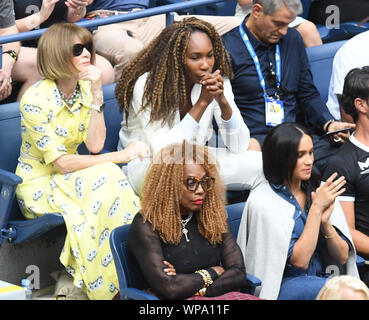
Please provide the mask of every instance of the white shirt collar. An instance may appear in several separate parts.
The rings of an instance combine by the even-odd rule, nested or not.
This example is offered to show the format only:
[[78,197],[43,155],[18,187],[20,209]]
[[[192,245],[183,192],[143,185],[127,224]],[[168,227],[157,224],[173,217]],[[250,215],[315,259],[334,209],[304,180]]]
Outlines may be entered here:
[[350,141],[359,148],[367,152],[369,152],[369,146],[367,146],[357,140],[354,136],[356,132],[357,131],[354,131],[349,138]]

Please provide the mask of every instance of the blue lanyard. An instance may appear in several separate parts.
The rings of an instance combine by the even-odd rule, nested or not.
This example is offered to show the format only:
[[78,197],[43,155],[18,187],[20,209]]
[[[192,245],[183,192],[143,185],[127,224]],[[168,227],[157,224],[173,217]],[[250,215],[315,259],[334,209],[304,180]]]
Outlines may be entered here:
[[[264,92],[264,96],[267,97],[266,90],[265,82],[259,61],[259,60],[243,27],[241,22],[239,27],[239,31],[241,35],[242,39],[252,58],[254,62],[258,75],[260,83],[261,86]],[[276,46],[275,60],[276,58],[276,73],[278,81],[277,86],[278,87],[280,86],[281,76],[281,65],[280,52],[280,48],[278,44]]]

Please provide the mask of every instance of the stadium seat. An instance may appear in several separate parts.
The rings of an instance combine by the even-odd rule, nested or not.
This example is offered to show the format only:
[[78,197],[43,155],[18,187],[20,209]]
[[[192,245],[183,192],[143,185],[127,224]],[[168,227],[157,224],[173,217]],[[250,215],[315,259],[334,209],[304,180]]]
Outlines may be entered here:
[[323,43],[335,42],[343,40],[347,40],[358,34],[369,30],[369,23],[362,24],[364,25],[359,25],[359,22],[345,22],[347,23],[342,23],[336,28],[332,28],[325,25],[317,25],[317,28],[320,35]]
[[309,61],[314,83],[318,90],[325,103],[328,99],[328,94],[329,86],[332,70],[332,66],[334,57],[337,51],[347,40],[342,41],[334,42],[312,47],[307,48],[306,50]]
[[[369,23],[360,24],[360,22],[354,21],[350,22],[339,23],[339,26],[332,26],[316,24],[317,28],[323,43],[327,43],[345,40],[349,39],[358,34],[365,31],[369,31]],[[301,15],[303,18],[308,19],[309,12],[312,0],[301,0],[302,5],[303,7],[303,11]]]
[[[117,272],[119,282],[120,296],[122,300],[132,299],[135,300],[158,300],[157,297],[142,290],[149,288],[149,286],[139,270],[140,269],[134,256],[127,250],[127,241],[130,225],[125,225],[116,228],[111,232],[110,239],[110,244]],[[236,238],[238,231],[242,215],[245,202],[227,206],[228,219],[230,223],[232,232]],[[244,291],[253,295],[256,287],[261,285],[261,281],[253,275],[247,274],[248,287]]]

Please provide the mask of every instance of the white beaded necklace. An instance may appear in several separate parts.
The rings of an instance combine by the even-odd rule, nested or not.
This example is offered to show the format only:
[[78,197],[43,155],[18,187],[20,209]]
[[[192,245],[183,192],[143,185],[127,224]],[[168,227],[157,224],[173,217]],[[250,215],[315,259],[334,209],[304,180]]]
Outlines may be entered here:
[[57,87],[58,90],[61,97],[68,105],[72,106],[77,100],[80,94],[80,88],[78,83],[73,93],[70,98],[66,97],[61,90]]
[[187,243],[188,242],[190,241],[187,235],[188,231],[188,228],[187,230],[186,226],[191,219],[193,215],[193,211],[192,213],[191,211],[187,218],[183,220],[183,219],[181,220],[182,230],[182,231],[186,238]]

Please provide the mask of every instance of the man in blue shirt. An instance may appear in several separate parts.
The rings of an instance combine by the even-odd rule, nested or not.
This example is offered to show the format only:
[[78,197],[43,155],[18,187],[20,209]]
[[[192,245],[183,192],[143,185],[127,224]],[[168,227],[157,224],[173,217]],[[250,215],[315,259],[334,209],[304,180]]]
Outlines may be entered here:
[[[165,14],[122,22],[99,27],[94,33],[94,39],[97,53],[108,59],[114,66],[116,81],[120,78],[122,71],[135,56],[140,51],[152,41],[165,28],[166,24]],[[86,19],[93,19],[121,14],[126,14],[133,11],[145,9],[149,7],[149,0],[89,0],[92,2],[87,8],[87,12]],[[197,15],[196,17],[213,24],[217,31],[222,35],[240,24],[242,20],[238,17],[232,16],[215,16]],[[174,20],[177,21],[190,16],[186,15],[179,15],[175,13]]]
[[[295,19],[302,9],[300,0],[254,0],[251,14],[245,18],[241,25],[231,30],[223,36],[223,42],[231,56],[233,69],[235,76],[231,82],[236,102],[246,123],[250,130],[251,135],[262,143],[265,136],[272,127],[283,122],[296,122],[300,117],[308,127],[314,129],[314,133],[319,135],[324,132],[329,132],[349,127],[354,128],[353,124],[336,121],[327,108],[318,91],[314,85],[304,44],[302,38],[296,30],[288,28],[288,24]],[[320,139],[315,135],[314,142],[317,169],[323,171],[327,158],[337,150],[324,139]],[[349,133],[340,133],[333,136],[340,143],[348,139]]]

